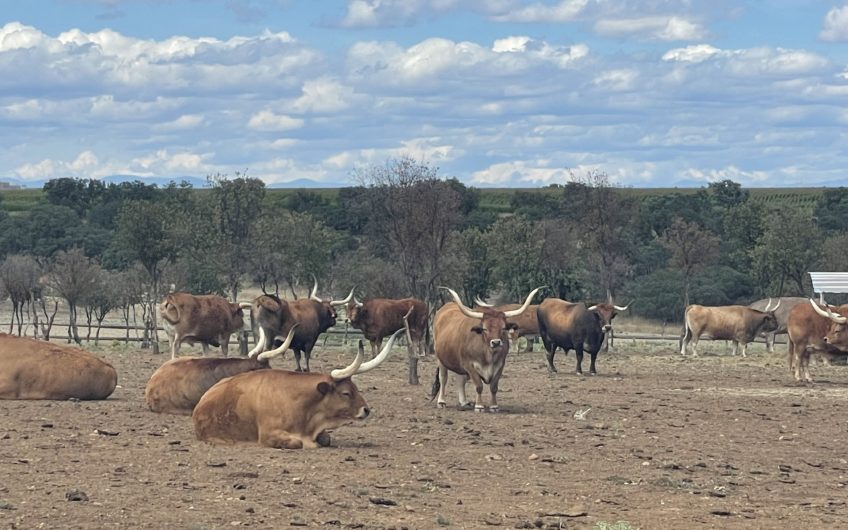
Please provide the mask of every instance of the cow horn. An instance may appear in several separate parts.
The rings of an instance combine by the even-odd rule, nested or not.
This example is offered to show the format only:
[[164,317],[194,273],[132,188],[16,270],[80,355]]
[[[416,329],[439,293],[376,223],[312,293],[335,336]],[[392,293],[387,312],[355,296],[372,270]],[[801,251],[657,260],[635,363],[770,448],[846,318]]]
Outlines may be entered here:
[[474,311],[463,304],[458,294],[453,290],[447,287],[439,287],[439,288],[447,290],[451,295],[462,313],[466,316],[476,319],[482,319],[485,313]]
[[364,304],[360,302],[356,299],[355,295],[353,299],[356,307],[362,307],[363,305]]
[[622,306],[613,305],[614,308],[618,311],[623,311],[627,310],[632,303],[632,300],[631,302],[627,304],[628,305],[622,307]]
[[597,309],[600,304],[596,304],[589,307],[588,306],[588,311],[593,311]]
[[524,303],[520,308],[513,310],[504,312],[504,315],[508,318],[514,317],[519,315],[525,311],[528,308],[536,293],[542,289],[546,288],[546,286],[542,286],[537,288],[530,292],[526,299]]
[[290,346],[294,336],[295,329],[300,323],[295,323],[291,328],[283,344],[279,347],[273,350],[262,353],[258,356],[258,360],[265,360],[284,353]]
[[354,298],[354,291],[356,287],[354,286],[351,290],[349,294],[345,299],[341,300],[331,300],[330,303],[332,305],[345,305],[349,302]]
[[493,305],[485,302],[478,297],[480,296],[475,296],[475,297],[474,301],[476,305],[483,307],[493,307]]
[[241,309],[252,309],[252,303],[248,302],[241,302],[238,304]]
[[266,336],[263,328],[260,325],[259,330],[259,338],[254,348],[248,353],[248,357],[252,358],[260,352],[264,350],[266,343]]
[[769,312],[772,302],[772,298],[770,297],[769,296],[767,304],[763,311],[764,312]]
[[355,358],[351,365],[345,368],[332,370],[330,376],[337,381],[349,378],[357,373],[364,360],[364,349],[360,340],[360,347],[359,347]]
[[826,312],[819,307],[811,298],[810,303],[814,309],[820,316],[831,319],[832,321],[840,324],[844,324],[848,321],[848,317],[843,316],[835,314],[828,308]]
[[364,363],[356,370],[356,374],[361,374],[369,371],[375,368],[384,362],[390,353],[396,338],[397,338],[400,333],[405,331],[406,328],[401,328],[394,333],[389,339],[387,344],[382,349],[377,356],[369,361]]
[[324,302],[317,296],[318,284],[317,279],[314,274],[312,275],[314,282],[313,287],[310,293],[309,298],[316,301],[320,302]]

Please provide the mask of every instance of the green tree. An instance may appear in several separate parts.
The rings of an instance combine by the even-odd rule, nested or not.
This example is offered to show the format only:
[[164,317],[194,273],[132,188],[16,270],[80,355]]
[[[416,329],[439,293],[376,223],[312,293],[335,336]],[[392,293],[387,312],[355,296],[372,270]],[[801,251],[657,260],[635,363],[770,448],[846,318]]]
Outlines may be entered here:
[[719,242],[718,237],[694,224],[678,218],[673,221],[670,227],[666,229],[660,239],[660,243],[671,252],[670,264],[679,268],[683,274],[683,303],[686,308],[690,303],[690,288],[692,275],[695,270],[716,262],[718,258]]
[[514,216],[500,219],[492,225],[486,235],[486,244],[492,264],[492,279],[511,301],[523,300],[531,290],[540,285],[540,267],[544,243],[540,228],[537,224],[520,217]]
[[806,284],[807,274],[818,260],[821,253],[822,235],[817,225],[809,216],[798,210],[786,209],[769,217],[763,236],[751,252],[756,277],[762,290],[771,296],[800,295],[808,291]]
[[814,216],[817,221],[819,227],[823,230],[828,232],[843,231],[848,230],[848,188],[843,187],[824,189],[821,197],[817,202],[814,211]]

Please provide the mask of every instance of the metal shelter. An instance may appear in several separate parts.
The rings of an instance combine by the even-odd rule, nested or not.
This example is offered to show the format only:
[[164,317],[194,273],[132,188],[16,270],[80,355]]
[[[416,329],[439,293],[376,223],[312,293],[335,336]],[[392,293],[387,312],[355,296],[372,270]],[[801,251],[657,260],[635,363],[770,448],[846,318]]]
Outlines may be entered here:
[[848,272],[809,272],[812,282],[813,288],[813,292],[819,294],[820,302],[824,303],[823,295],[825,292],[832,293],[848,293]]

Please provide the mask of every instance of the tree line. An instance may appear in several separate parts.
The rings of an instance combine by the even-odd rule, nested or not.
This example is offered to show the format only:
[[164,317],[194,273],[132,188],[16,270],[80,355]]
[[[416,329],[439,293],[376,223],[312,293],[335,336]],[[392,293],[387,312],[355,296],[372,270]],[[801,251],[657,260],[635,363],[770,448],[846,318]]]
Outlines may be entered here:
[[324,296],[345,294],[355,284],[359,297],[418,297],[437,307],[442,285],[453,286],[469,301],[478,296],[516,302],[539,284],[548,286],[547,295],[575,301],[636,300],[632,312],[650,319],[678,322],[687,303],[718,305],[749,302],[760,297],[809,294],[808,270],[842,270],[848,241],[848,189],[826,188],[812,210],[781,203],[778,207],[751,200],[749,191],[729,179],[699,189],[639,195],[614,185],[604,172],[592,171],[537,191],[515,191],[505,213],[481,207],[481,191],[443,175],[431,164],[405,157],[355,171],[356,186],[340,189],[335,196],[303,189],[283,197],[268,192],[263,182],[244,173],[208,176],[208,189],[195,189],[183,182],[160,187],[139,182],[107,183],[92,179],[60,178],[45,183],[41,200],[27,212],[0,215],[0,294],[11,300],[15,314],[9,328],[22,325],[25,316],[49,333],[56,298],[66,301],[70,316],[69,338],[80,341],[76,321],[101,322],[108,312],[121,310],[128,324],[131,309],[141,304],[146,318],[155,318],[154,304],[170,288],[197,293],[218,293],[236,300],[247,284],[291,299],[306,291],[317,276]]

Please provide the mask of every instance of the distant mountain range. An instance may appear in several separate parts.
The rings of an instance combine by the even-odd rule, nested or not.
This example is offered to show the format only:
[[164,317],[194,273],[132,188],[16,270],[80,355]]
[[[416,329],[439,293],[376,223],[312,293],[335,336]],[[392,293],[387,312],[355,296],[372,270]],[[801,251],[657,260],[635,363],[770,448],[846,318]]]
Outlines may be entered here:
[[[194,188],[204,188],[208,187],[207,179],[191,176],[159,177],[151,177],[132,175],[111,175],[100,179],[106,183],[114,183],[140,181],[146,184],[153,184],[159,187],[165,187],[172,181],[178,184],[184,181],[189,183]],[[313,188],[338,188],[351,186],[351,183],[325,182],[302,178],[287,182],[267,184],[267,188]],[[42,188],[47,180],[27,181],[14,178],[0,178],[0,190],[4,187],[21,188]]]

